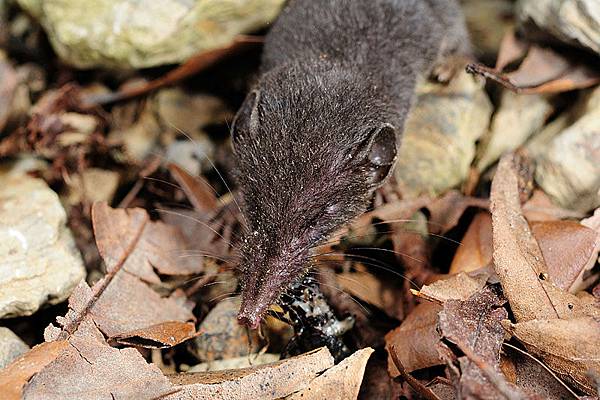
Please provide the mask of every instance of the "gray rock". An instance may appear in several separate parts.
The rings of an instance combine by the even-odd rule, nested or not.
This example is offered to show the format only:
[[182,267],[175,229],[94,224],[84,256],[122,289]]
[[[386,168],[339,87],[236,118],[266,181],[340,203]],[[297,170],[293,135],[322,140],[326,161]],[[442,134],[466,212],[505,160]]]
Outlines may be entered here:
[[538,27],[565,42],[584,47],[600,54],[600,2],[596,0],[520,0],[517,5],[519,19],[524,23],[531,21]]
[[486,131],[489,125],[492,106],[483,88],[483,82],[469,75],[465,72],[461,72],[448,84],[439,84],[427,81],[421,84],[417,91],[417,101],[407,120],[395,172],[399,188],[403,196],[409,198],[424,194],[436,195],[462,183],[467,176],[475,154],[475,143]]
[[228,45],[235,35],[254,31],[269,24],[279,12],[283,0],[90,0],[82,1],[62,0],[17,0],[20,5],[39,20],[46,31],[53,47],[62,60],[78,68],[89,68],[102,67],[114,69],[142,68],[180,62],[199,52]]
[[30,315],[39,309],[43,304],[56,304],[67,299],[76,285],[85,277],[85,271],[81,255],[76,247],[71,233],[65,224],[66,214],[56,193],[49,188],[44,181],[21,174],[8,172],[0,175],[0,318]]
[[535,174],[536,181],[544,191],[548,194],[561,206],[586,213],[600,206],[600,150],[600,94],[600,88],[596,88],[576,107],[569,114],[555,120],[528,143],[527,147],[535,159],[537,166]]
[[0,369],[4,368],[14,360],[29,350],[29,346],[25,343],[16,335],[9,329],[4,327],[0,327]]

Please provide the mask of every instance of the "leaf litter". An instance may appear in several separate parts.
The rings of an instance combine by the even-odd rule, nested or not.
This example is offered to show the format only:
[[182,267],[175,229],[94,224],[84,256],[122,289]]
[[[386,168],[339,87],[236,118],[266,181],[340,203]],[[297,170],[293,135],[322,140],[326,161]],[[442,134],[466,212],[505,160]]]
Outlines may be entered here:
[[[0,371],[0,385],[8,399],[164,398],[168,399],[333,398],[523,399],[598,396],[600,332],[599,209],[594,212],[599,186],[590,178],[583,189],[564,174],[560,185],[577,188],[578,205],[560,198],[561,190],[542,180],[544,172],[564,168],[547,162],[536,143],[549,141],[572,122],[582,119],[592,133],[595,96],[584,89],[600,83],[600,75],[590,55],[508,32],[498,50],[495,68],[473,63],[469,69],[519,94],[476,84],[479,98],[494,98],[495,116],[504,115],[524,124],[517,143],[505,143],[497,137],[512,128],[479,116],[489,127],[484,140],[500,145],[491,149],[471,138],[463,159],[456,161],[469,175],[434,196],[426,187],[403,192],[403,183],[392,179],[376,193],[372,208],[317,248],[315,278],[334,317],[355,323],[343,337],[349,356],[334,364],[335,354],[324,348],[286,359],[298,325],[307,324],[290,309],[274,306],[259,332],[248,332],[237,324],[237,247],[242,224],[232,174],[232,159],[227,127],[252,75],[240,70],[258,62],[251,51],[262,39],[242,36],[213,51],[195,55],[177,67],[113,75],[105,71],[80,72],[57,65],[42,52],[27,60],[10,49],[0,55],[0,154],[11,161],[0,172],[19,168],[48,182],[48,190],[60,195],[88,275],[71,293],[67,307],[49,309],[6,323],[33,347]],[[23,41],[23,29],[9,20],[6,32],[13,42]],[[423,160],[415,174],[428,177],[436,169]],[[534,104],[544,113],[519,113],[519,104]],[[451,85],[454,90],[471,78],[463,76]],[[594,150],[593,135],[586,139],[583,147]],[[542,106],[522,93],[538,94]],[[24,48],[42,43],[33,37]],[[193,148],[192,157],[178,149]],[[418,182],[418,177],[405,177],[407,182]],[[542,169],[530,160],[543,160]],[[10,15],[21,13],[14,5]],[[483,164],[474,154],[485,155]]]

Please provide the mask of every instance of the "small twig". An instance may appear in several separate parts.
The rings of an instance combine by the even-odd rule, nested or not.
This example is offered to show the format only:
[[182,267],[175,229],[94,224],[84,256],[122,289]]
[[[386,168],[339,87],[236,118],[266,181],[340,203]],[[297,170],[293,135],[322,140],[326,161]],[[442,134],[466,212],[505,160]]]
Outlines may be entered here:
[[90,108],[95,106],[107,104],[143,95],[165,86],[172,85],[186,78],[202,71],[215,64],[226,57],[236,53],[251,46],[263,43],[262,37],[243,35],[238,35],[230,45],[200,53],[191,57],[188,61],[159,78],[148,82],[144,85],[133,87],[123,89],[119,91],[106,94],[86,96],[83,100],[83,107]]
[[403,365],[399,359],[396,352],[394,345],[391,345],[388,351],[396,367],[402,376],[405,380],[411,387],[416,392],[425,399],[430,400],[441,400],[432,390],[428,388],[419,381],[407,373]]
[[482,76],[487,79],[490,79],[500,84],[510,90],[516,93],[521,93],[524,89],[515,85],[506,77],[501,73],[494,69],[481,64],[471,63],[466,66],[466,72],[474,75],[478,75]]
[[[97,283],[91,288],[92,294],[90,298],[78,314],[71,320],[65,324],[57,338],[57,340],[64,340],[74,333],[96,302],[106,289],[116,275],[121,269],[137,244],[144,230],[147,220],[147,218],[140,227],[135,236],[121,256],[117,263],[111,268],[107,272],[105,276],[101,281]],[[94,212],[94,208],[92,208],[92,213]]]

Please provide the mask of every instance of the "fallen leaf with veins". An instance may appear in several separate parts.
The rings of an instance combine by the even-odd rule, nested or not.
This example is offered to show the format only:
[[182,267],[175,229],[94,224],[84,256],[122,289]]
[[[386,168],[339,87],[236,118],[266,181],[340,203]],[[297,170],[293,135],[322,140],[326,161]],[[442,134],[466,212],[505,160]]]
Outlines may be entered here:
[[291,400],[308,399],[325,399],[337,400],[357,399],[367,362],[374,350],[369,347],[357,351],[353,354],[343,360],[338,364],[330,368],[310,382],[308,387],[285,398]]
[[191,251],[186,239],[178,228],[159,221],[151,221],[146,224],[137,244],[123,265],[123,269],[145,281],[154,284],[160,284],[161,280],[158,274],[172,276],[197,274],[203,271],[203,265],[202,258],[188,256]]
[[548,400],[562,400],[572,398],[577,399],[579,398],[556,374],[540,361],[532,355],[514,346],[505,343],[503,347],[503,354],[501,364],[501,369],[508,380],[524,390],[529,392],[533,392]]
[[168,165],[169,172],[181,186],[191,204],[197,212],[214,212],[218,207],[218,202],[214,190],[206,180],[200,176],[193,176],[184,169],[175,163],[172,163]]
[[598,318],[584,317],[567,320],[560,319],[544,320],[532,320],[513,324],[508,321],[504,322],[504,327],[524,345],[530,353],[541,358],[552,370],[556,372],[566,381],[576,385],[580,389],[591,395],[595,394],[594,384],[587,371],[600,372],[600,322]]
[[254,399],[278,399],[307,388],[310,382],[320,374],[334,365],[332,356],[326,348],[321,348],[311,352],[274,363],[251,368],[204,373],[180,374],[169,376],[170,381],[174,384],[173,389],[178,391],[163,398],[166,400],[231,400]]
[[[129,263],[147,261],[143,256],[130,258],[136,251],[136,247],[142,243],[146,229],[159,226],[148,222],[148,217],[145,211],[140,209],[126,210],[109,208],[105,203],[95,203],[92,210],[92,216],[98,249],[107,267],[107,275],[91,288],[85,282],[81,282],[69,298],[69,310],[65,316],[57,318],[57,322],[62,326],[62,330],[51,325],[45,331],[46,340],[62,339],[75,332],[83,321],[91,318],[110,339],[125,340],[134,336],[145,340],[137,342],[140,346],[161,347],[179,343],[197,335],[194,328],[186,322],[195,321],[190,305],[186,304],[186,299],[180,291],[176,291],[169,297],[162,297],[146,284],[123,268]],[[165,336],[167,329],[170,333]]]
[[[508,312],[501,306],[506,302],[495,290],[487,287],[464,301],[456,300],[448,300],[439,314],[439,327],[442,337],[455,344],[460,344],[464,347],[468,347],[499,373],[500,352],[504,336],[504,330],[499,322],[508,317]],[[466,357],[462,356],[458,358],[461,374],[457,389],[460,397],[493,398],[499,395],[475,364]]]
[[582,290],[583,274],[594,266],[600,246],[600,235],[592,229],[573,221],[546,221],[531,223],[531,229],[541,249],[548,271],[549,278],[559,289],[573,293]]
[[90,313],[95,322],[102,331],[111,338],[115,336],[125,334],[132,331],[138,331],[159,324],[172,321],[186,322],[195,320],[190,307],[185,306],[185,298],[176,292],[170,297],[162,297],[147,285],[134,276],[122,270],[115,278],[95,304]]
[[418,291],[413,292],[415,295],[431,301],[435,301],[439,303],[443,303],[449,300],[466,300],[476,293],[483,289],[486,283],[494,273],[488,267],[484,267],[477,270],[468,272],[461,272],[455,275],[450,276],[444,279],[440,279],[430,284],[424,286]]
[[527,222],[523,216],[520,205],[518,179],[513,155],[509,154],[502,157],[492,183],[491,202],[494,253],[493,251],[494,267],[499,278],[505,295],[508,299],[515,317],[519,321],[557,318],[561,315],[552,302],[540,278],[547,276],[547,272],[542,253],[530,230]]
[[172,347],[189,339],[199,334],[196,331],[194,323],[175,321],[167,321],[143,328],[111,336],[111,341],[124,345],[149,348],[165,348]]
[[105,341],[103,336],[91,320],[85,320],[70,338],[68,344],[56,359],[31,378],[23,391],[23,398],[29,400],[59,400],[75,399],[80,400],[106,398],[134,399],[139,398],[155,398],[173,392],[172,385],[156,366],[147,363],[138,351],[132,348],[118,349],[110,347]]
[[64,341],[47,342],[39,344],[4,368],[0,370],[0,388],[2,388],[4,399],[9,400],[15,400],[22,399],[23,395],[23,389],[31,377],[40,371],[57,358],[64,349],[68,347],[68,341]]
[[[466,68],[468,72],[488,78],[517,93],[557,93],[590,87],[600,82],[600,70],[592,63],[587,63],[575,57],[568,57],[551,49],[525,43],[516,38],[513,32],[509,32],[503,41],[499,53],[496,68],[490,68],[478,63],[469,64]],[[517,60],[527,52],[524,59],[516,71],[503,73],[502,69],[512,62]]]
[[457,249],[448,273],[454,274],[460,272],[469,272],[491,264],[493,251],[492,240],[492,220],[491,215],[487,212],[481,211],[476,214],[461,241],[461,245]]
[[[436,345],[441,338],[436,330],[439,310],[443,309],[441,305],[431,302],[425,302],[418,305],[406,318],[399,327],[391,331],[385,336],[386,348],[395,348],[397,357],[408,372],[444,363],[442,362],[436,349]],[[391,377],[396,377],[401,374],[396,367],[390,354],[388,357],[388,371]]]

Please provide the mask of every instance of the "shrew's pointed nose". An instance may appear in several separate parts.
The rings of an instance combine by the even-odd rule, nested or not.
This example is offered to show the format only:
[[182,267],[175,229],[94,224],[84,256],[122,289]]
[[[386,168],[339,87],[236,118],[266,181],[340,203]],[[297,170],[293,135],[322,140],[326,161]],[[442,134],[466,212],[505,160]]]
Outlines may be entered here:
[[262,316],[265,310],[261,310],[259,306],[255,305],[250,307],[248,304],[242,303],[237,318],[239,324],[244,325],[252,329],[257,329],[260,324],[262,320]]

